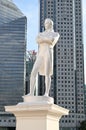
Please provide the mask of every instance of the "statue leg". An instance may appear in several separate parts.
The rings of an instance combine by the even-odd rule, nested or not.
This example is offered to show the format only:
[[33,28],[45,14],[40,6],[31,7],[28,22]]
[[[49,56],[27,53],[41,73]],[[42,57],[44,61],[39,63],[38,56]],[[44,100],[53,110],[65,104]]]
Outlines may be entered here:
[[36,77],[41,63],[41,60],[39,59],[37,59],[33,67],[30,78],[30,93],[27,95],[32,96],[34,95],[34,93],[36,82]]
[[50,87],[51,83],[51,76],[45,76],[45,86],[46,86],[45,90],[46,88],[44,96],[48,96],[49,94]]
[[30,83],[30,91],[29,95],[32,95],[33,97],[34,93],[35,85],[36,81],[36,77],[37,73],[35,72],[31,72]]
[[50,87],[51,85],[51,77],[50,72],[51,68],[50,70],[51,66],[51,62],[50,55],[49,53],[46,58],[45,56],[45,92],[44,96],[48,96],[49,94]]
[[27,95],[32,96],[34,95],[34,93],[36,82],[36,78],[38,71],[38,67],[36,66],[34,66],[31,73],[30,80],[30,93]]

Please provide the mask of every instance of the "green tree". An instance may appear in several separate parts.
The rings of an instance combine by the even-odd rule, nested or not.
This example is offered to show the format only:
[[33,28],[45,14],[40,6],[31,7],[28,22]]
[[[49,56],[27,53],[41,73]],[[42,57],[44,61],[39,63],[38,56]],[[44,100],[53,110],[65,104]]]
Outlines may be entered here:
[[80,124],[80,130],[86,130],[86,119],[84,122],[83,120]]

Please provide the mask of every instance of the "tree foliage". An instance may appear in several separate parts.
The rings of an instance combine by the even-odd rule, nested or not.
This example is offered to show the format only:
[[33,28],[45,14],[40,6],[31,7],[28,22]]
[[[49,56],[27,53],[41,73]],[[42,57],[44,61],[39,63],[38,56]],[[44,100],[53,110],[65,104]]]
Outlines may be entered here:
[[80,124],[80,130],[86,130],[86,119],[84,122],[83,120]]

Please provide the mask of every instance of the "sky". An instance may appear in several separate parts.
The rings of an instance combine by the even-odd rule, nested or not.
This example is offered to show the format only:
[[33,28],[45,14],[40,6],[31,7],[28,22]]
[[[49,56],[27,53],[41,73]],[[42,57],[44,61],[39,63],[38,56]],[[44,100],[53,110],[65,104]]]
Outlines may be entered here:
[[37,35],[39,31],[39,25],[38,27],[39,21],[38,23],[39,19],[39,9],[38,4],[39,6],[38,1],[40,0],[13,0],[13,2],[18,6],[16,7],[20,7],[19,8],[27,18],[27,32],[28,30],[27,35],[27,49],[30,50],[36,50],[37,52],[38,47],[36,41],[35,43],[36,39],[35,41]]
[[[13,1],[17,6],[24,14],[27,18],[27,50],[36,50],[37,52],[38,47],[35,41],[37,35],[39,31],[39,0],[13,0]],[[83,13],[82,12],[83,19],[83,36],[84,52],[84,64],[85,76],[86,74],[86,0],[82,0],[82,7],[83,11],[82,9]],[[85,85],[86,83],[86,75],[85,77]]]

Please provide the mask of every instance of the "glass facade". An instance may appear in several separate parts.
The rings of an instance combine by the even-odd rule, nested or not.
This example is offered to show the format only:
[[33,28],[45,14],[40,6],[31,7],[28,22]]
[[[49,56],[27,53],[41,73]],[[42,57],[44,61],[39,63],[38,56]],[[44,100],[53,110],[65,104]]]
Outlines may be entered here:
[[[0,111],[4,111],[4,106],[10,105],[14,105],[22,101],[22,97],[24,94],[25,83],[26,65],[26,59],[25,61],[26,55],[26,29],[27,20],[25,16],[23,14],[11,0],[0,0]],[[2,126],[2,121],[0,121],[0,126]]]

